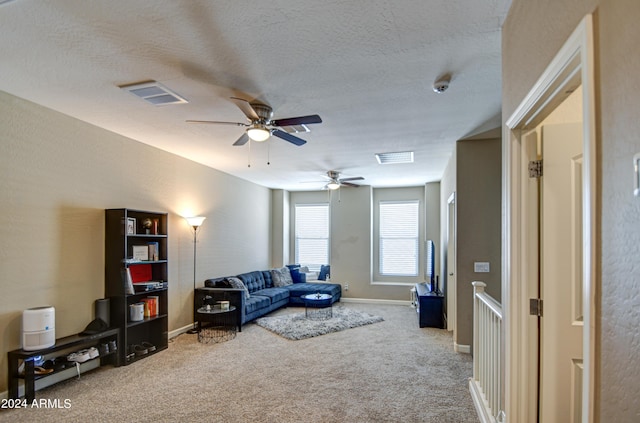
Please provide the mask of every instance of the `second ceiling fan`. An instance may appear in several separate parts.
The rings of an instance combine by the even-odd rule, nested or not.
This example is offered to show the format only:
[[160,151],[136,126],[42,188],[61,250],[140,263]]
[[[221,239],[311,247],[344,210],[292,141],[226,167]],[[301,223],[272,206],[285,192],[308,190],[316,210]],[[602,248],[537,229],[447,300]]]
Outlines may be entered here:
[[231,100],[238,106],[248,119],[249,123],[215,121],[201,120],[187,120],[188,123],[217,124],[240,126],[246,127],[245,133],[232,145],[237,146],[241,146],[247,143],[250,139],[259,142],[265,141],[272,135],[298,146],[304,145],[306,141],[292,134],[295,133],[310,132],[306,125],[320,123],[323,121],[318,114],[280,119],[272,119],[273,111],[271,107],[265,104],[254,102],[250,102],[242,98],[231,97]]
[[340,188],[341,186],[356,187],[361,186],[353,183],[353,181],[364,180],[364,178],[360,176],[356,177],[340,178],[340,172],[332,170],[328,171],[326,177],[324,174],[323,177],[329,180],[323,189],[335,190]]

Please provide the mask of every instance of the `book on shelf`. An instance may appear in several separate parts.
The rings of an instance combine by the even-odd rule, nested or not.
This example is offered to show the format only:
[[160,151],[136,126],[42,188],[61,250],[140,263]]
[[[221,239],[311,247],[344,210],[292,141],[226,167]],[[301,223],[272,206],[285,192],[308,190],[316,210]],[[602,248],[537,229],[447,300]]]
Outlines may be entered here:
[[158,261],[159,259],[159,243],[157,242],[149,242],[148,245],[148,259],[152,261]]

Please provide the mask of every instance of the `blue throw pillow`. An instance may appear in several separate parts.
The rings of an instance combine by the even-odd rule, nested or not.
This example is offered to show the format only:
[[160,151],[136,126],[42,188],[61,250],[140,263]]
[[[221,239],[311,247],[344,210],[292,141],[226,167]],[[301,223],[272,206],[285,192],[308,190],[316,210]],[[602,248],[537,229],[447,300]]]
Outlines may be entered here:
[[300,272],[300,268],[298,267],[296,268],[290,269],[291,276],[293,280],[293,283],[305,283],[306,281],[306,274]]
[[321,265],[320,274],[319,272],[318,280],[326,280],[327,276],[330,276],[330,265]]

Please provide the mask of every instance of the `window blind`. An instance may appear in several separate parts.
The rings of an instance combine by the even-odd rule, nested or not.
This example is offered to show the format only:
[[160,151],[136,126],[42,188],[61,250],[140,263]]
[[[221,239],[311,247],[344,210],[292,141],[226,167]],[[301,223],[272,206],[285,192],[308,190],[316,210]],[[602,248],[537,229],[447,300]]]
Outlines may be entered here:
[[379,274],[387,276],[417,276],[419,263],[419,201],[380,201],[379,206]]
[[308,267],[313,271],[319,271],[321,265],[329,263],[329,208],[328,204],[296,204],[295,209],[295,262]]

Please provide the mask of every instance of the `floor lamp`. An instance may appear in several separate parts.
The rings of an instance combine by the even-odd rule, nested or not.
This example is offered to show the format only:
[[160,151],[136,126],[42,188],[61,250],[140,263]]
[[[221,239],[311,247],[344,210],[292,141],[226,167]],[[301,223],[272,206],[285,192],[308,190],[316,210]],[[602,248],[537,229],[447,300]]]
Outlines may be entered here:
[[196,307],[195,300],[196,278],[196,250],[197,234],[199,229],[206,217],[198,216],[192,217],[184,217],[188,223],[192,228],[193,232],[194,260],[194,264],[193,269],[194,273],[193,282],[193,291],[194,299],[193,303],[194,307],[194,321],[193,328],[187,331],[187,333],[192,334],[198,333],[198,329],[196,328],[195,313]]

